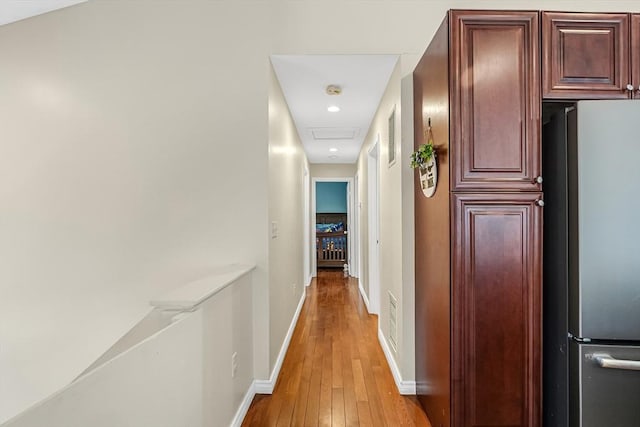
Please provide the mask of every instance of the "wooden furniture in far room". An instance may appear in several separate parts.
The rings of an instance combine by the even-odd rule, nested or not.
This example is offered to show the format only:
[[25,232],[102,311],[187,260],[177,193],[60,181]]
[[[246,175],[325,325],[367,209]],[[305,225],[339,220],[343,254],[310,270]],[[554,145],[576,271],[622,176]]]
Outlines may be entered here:
[[415,150],[424,142],[424,127],[430,117],[440,173],[434,198],[423,197],[416,173],[415,190],[415,215],[416,387],[418,398],[434,426],[445,427],[484,426],[537,427],[541,426],[541,281],[542,197],[541,188],[539,11],[461,11],[450,11],[414,71],[414,132]]
[[542,12],[543,76],[543,98],[550,99],[618,99],[640,97],[640,22],[638,16],[626,13],[588,13]]
[[348,264],[348,244],[347,213],[316,213],[316,241],[317,267],[336,267],[343,268],[344,264]]

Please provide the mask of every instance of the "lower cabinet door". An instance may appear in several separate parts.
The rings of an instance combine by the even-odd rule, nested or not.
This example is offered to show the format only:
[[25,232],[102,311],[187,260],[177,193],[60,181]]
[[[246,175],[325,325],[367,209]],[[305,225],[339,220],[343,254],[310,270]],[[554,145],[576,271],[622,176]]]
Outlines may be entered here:
[[520,193],[516,194],[452,194],[453,220],[452,343],[452,426],[490,426],[533,427],[540,426],[541,398],[541,278],[542,218],[541,193]]

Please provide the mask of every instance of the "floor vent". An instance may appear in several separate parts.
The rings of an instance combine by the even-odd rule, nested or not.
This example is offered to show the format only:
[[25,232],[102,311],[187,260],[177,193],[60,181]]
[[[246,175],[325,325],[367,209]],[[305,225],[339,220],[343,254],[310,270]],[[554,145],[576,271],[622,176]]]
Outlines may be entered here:
[[389,343],[393,351],[397,354],[397,299],[388,291],[389,299],[389,331],[388,335],[389,339]]

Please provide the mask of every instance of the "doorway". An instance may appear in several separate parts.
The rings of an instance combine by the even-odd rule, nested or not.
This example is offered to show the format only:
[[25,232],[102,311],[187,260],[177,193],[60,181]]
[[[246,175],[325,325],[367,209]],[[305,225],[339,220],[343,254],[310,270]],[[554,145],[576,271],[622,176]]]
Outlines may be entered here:
[[[353,212],[354,201],[353,178],[312,178],[311,217],[310,237],[307,247],[312,249],[311,255],[313,277],[317,276],[318,267],[341,268],[350,274],[350,268],[352,261],[357,255],[357,243],[351,234],[354,227]],[[331,186],[336,190],[342,188],[343,196],[338,196],[336,200],[331,201]],[[319,190],[319,185],[328,184],[324,190]],[[337,190],[335,194],[341,194]],[[329,190],[328,194],[325,190]]]

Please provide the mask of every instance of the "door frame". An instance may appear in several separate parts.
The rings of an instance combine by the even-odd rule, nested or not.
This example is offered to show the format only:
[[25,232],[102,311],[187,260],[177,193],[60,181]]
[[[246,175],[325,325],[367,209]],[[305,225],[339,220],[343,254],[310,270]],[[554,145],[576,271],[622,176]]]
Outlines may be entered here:
[[303,237],[304,241],[303,248],[303,277],[305,286],[309,286],[312,279],[311,260],[310,233],[310,211],[311,207],[310,200],[310,175],[309,168],[305,164],[303,172]]
[[380,271],[379,267],[380,253],[379,243],[380,235],[379,210],[380,180],[380,170],[379,166],[380,154],[380,134],[378,134],[375,142],[368,151],[367,162],[367,194],[368,240],[368,273],[367,275],[368,287],[369,312],[373,314],[380,314]]
[[361,251],[355,251],[355,248],[360,246],[360,211],[361,205],[359,197],[359,191],[360,179],[359,174],[357,171],[354,177],[354,185],[351,190],[353,203],[352,208],[353,229],[349,232],[354,242],[351,257],[352,262],[349,267],[351,277],[360,278],[361,255]]
[[350,270],[354,258],[358,256],[358,243],[354,240],[352,232],[354,221],[353,217],[354,195],[354,177],[321,177],[313,177],[311,180],[311,225],[307,247],[311,249],[312,256],[310,256],[312,269],[312,273],[313,277],[317,277],[317,264],[315,243],[316,217],[316,182],[347,182],[347,224],[348,236],[347,240],[349,260],[347,260]]

